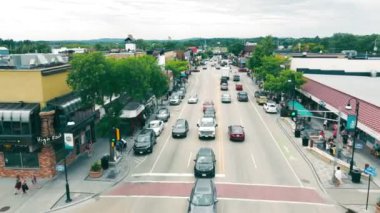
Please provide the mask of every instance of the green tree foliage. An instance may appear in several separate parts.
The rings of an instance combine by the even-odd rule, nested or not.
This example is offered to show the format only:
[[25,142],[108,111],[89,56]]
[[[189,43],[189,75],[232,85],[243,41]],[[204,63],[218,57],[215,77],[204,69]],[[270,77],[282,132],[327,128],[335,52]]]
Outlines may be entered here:
[[13,54],[35,53],[50,53],[51,49],[48,43],[48,42],[39,41],[35,41],[35,42],[29,40],[19,41],[15,41],[11,39],[9,40],[4,40],[0,39],[0,46],[2,46],[8,48],[10,53]]
[[181,60],[170,60],[166,62],[165,69],[167,70],[171,70],[173,73],[174,77],[179,77],[181,72],[187,70],[189,67],[189,65],[187,61]]
[[267,36],[260,40],[260,41],[257,45],[252,57],[249,58],[248,62],[248,66],[249,68],[254,70],[262,66],[262,60],[265,56],[269,56],[272,55],[275,49],[275,47],[273,39],[271,36]]
[[287,66],[289,62],[288,59],[280,55],[269,55],[271,56],[266,56],[262,57],[261,61],[262,65],[254,70],[256,71],[255,74],[258,79],[263,79],[265,80],[267,74],[270,74],[274,76],[278,76],[279,72]]
[[236,56],[238,56],[244,48],[244,44],[241,42],[237,42],[239,43],[235,43],[229,46],[228,47],[228,51]]
[[281,70],[278,75],[279,76],[275,76],[272,74],[267,74],[265,83],[264,84],[264,89],[269,91],[278,92],[288,92],[292,91],[294,86],[298,88],[306,82],[305,78],[303,77],[302,73],[293,71],[294,70],[286,69],[285,70]]

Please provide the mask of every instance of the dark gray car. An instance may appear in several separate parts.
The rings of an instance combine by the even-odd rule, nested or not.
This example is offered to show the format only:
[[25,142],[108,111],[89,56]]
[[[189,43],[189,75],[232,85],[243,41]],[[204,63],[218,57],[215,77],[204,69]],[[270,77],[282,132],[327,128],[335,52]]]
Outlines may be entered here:
[[194,176],[197,177],[215,177],[215,165],[216,161],[214,152],[211,148],[203,147],[201,147],[196,156],[194,168]]
[[173,138],[178,137],[186,137],[189,130],[189,126],[187,120],[183,119],[178,119],[173,127],[172,132],[172,136]]
[[152,153],[154,144],[156,144],[156,137],[154,131],[151,129],[143,129],[137,136],[133,147],[134,153],[137,154]]
[[188,213],[216,213],[217,209],[216,205],[218,201],[217,198],[216,188],[214,183],[212,179],[197,179],[191,193],[189,200]]
[[162,108],[158,110],[156,117],[157,119],[167,122],[170,117],[170,113],[168,109],[166,108]]

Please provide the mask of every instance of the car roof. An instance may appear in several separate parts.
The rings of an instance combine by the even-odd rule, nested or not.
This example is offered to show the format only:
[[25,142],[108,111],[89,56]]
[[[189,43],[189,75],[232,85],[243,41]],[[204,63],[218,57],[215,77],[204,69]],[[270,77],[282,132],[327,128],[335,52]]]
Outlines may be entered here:
[[177,119],[176,122],[176,124],[185,123],[186,121],[186,119]]
[[247,92],[243,91],[239,91],[238,94],[247,94]]
[[154,124],[162,122],[161,120],[153,120],[148,123],[153,124]]
[[208,155],[214,152],[213,151],[211,148],[205,147],[201,147],[198,152],[197,155],[206,155],[204,154]]
[[240,125],[231,125],[230,127],[232,131],[233,132],[237,132],[237,130],[242,130],[243,132],[243,127]]
[[160,108],[159,111],[166,110],[164,111],[168,111],[168,109],[166,108]]
[[195,184],[194,191],[195,193],[210,194],[211,194],[213,190],[212,186],[213,184],[212,179],[207,179],[201,178],[203,179],[197,179]]
[[143,128],[139,134],[140,135],[150,134],[153,130],[152,129],[148,129],[144,128],[144,130]]

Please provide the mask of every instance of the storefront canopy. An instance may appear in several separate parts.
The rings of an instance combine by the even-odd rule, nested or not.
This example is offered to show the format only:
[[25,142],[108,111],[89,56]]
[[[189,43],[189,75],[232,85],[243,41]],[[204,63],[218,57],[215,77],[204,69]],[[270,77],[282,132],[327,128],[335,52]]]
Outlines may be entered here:
[[[294,106],[294,109],[298,111],[298,116],[303,117],[310,117],[314,115],[308,110],[300,103],[296,101],[293,101],[289,101],[288,104],[289,109],[293,109],[293,107]],[[294,105],[293,104],[293,102],[294,102]]]

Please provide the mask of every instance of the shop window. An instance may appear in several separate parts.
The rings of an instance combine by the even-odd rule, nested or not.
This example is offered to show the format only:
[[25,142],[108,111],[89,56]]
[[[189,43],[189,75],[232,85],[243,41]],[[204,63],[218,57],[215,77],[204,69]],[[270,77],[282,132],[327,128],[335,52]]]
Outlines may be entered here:
[[12,133],[11,126],[11,122],[5,122],[4,120],[3,124],[3,128],[4,134],[9,135]]
[[12,129],[12,134],[15,135],[20,135],[21,133],[21,123],[19,122],[13,122],[11,123]]
[[21,134],[26,135],[30,134],[30,127],[29,123],[23,123],[25,122],[21,123]]
[[23,152],[16,153],[12,153],[6,152],[4,153],[5,167],[18,168],[39,168],[38,155],[38,153],[21,153]]

